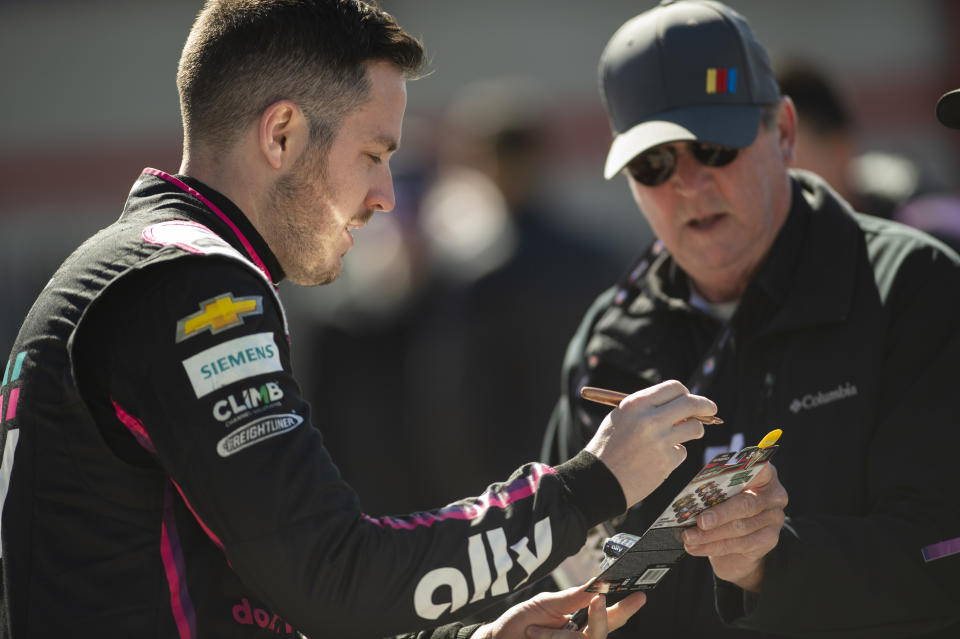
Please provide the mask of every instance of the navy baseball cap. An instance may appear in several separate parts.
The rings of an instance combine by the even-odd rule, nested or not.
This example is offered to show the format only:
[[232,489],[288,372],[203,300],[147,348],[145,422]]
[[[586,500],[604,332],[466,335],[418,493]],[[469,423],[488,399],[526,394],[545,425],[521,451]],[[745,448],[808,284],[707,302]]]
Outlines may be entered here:
[[960,89],[956,89],[946,93],[938,100],[936,107],[936,116],[941,123],[949,128],[960,129]]
[[629,20],[616,31],[602,53],[599,65],[601,91],[614,134],[604,169],[605,178],[610,179],[636,156],[657,145],[673,141],[693,140],[740,148],[750,145],[756,138],[763,106],[780,101],[780,91],[767,54],[742,16],[724,4],[708,0],[665,0],[657,6]]

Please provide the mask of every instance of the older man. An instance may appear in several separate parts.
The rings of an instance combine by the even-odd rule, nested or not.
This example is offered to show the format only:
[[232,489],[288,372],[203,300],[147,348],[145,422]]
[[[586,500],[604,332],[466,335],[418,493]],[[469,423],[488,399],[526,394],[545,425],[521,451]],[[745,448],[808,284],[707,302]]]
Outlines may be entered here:
[[629,392],[670,378],[685,379],[694,392],[707,392],[720,404],[726,423],[689,447],[689,458],[672,477],[617,524],[624,531],[641,534],[703,462],[717,453],[757,442],[773,426],[784,430],[775,464],[745,492],[706,512],[682,536],[690,558],[668,573],[630,623],[638,636],[719,637],[801,635],[851,636],[958,636],[957,572],[960,567],[960,501],[954,488],[954,456],[960,447],[955,404],[956,361],[960,358],[960,260],[951,249],[919,231],[855,212],[818,176],[793,169],[797,117],[789,97],[781,96],[766,53],[743,17],[717,1],[665,2],[625,23],[612,37],[600,60],[600,81],[614,136],[604,172],[607,179],[621,173],[657,238],[624,279],[595,301],[568,350],[560,399],[545,440],[544,455],[556,461],[573,455],[592,435],[602,415],[577,392],[585,384]]

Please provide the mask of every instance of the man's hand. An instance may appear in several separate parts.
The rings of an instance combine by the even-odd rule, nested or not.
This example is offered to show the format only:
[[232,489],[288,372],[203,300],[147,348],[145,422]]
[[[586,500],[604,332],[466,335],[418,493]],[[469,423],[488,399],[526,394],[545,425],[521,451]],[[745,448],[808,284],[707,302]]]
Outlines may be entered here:
[[682,384],[676,381],[667,381],[629,395],[605,418],[585,449],[600,459],[618,479],[629,507],[643,499],[659,486],[673,470],[681,464],[686,457],[686,449],[682,446],[682,442],[703,437],[704,427],[694,416],[714,415],[718,407],[710,400],[690,393]]
[[777,545],[785,517],[784,509],[788,501],[787,492],[778,480],[776,468],[771,464],[766,464],[743,492],[701,513],[698,517],[696,527],[690,527],[682,533],[686,552],[692,556],[708,556],[717,578],[736,584],[745,591],[758,592],[762,589],[764,557]]
[[[605,596],[587,592],[580,586],[557,592],[539,594],[510,608],[494,621],[479,628],[472,635],[472,639],[584,639],[603,639],[607,633],[620,627],[645,603],[645,594],[634,593],[609,608],[605,607]],[[588,621],[583,630],[567,630],[563,628],[572,613],[589,604]]]

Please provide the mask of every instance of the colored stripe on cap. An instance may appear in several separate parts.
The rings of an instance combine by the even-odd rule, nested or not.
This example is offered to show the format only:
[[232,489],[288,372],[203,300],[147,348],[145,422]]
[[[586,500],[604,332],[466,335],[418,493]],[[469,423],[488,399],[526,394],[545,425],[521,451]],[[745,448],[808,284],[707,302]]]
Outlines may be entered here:
[[706,93],[710,94],[723,93],[735,93],[737,82],[737,68],[708,68],[706,75]]

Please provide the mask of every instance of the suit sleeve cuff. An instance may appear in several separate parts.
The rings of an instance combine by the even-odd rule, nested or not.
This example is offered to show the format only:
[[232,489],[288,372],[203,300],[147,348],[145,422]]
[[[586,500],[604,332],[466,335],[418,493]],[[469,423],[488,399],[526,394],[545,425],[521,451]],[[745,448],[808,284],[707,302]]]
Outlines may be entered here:
[[619,482],[609,469],[594,455],[586,451],[582,451],[573,458],[555,467],[567,490],[570,502],[577,506],[583,514],[589,528],[622,514],[626,509],[625,497]]

